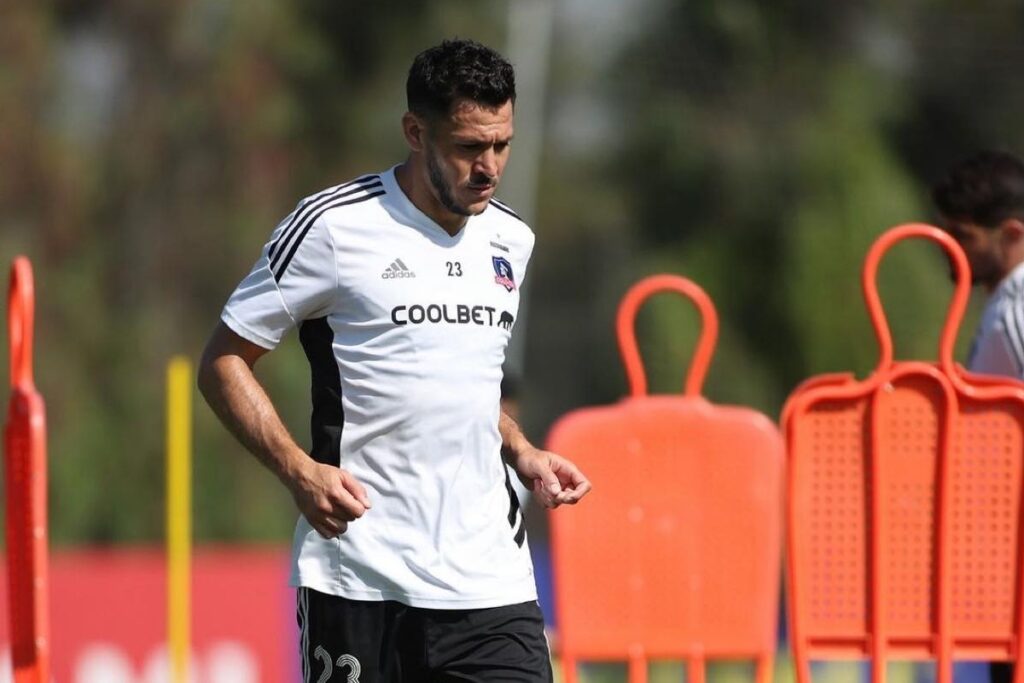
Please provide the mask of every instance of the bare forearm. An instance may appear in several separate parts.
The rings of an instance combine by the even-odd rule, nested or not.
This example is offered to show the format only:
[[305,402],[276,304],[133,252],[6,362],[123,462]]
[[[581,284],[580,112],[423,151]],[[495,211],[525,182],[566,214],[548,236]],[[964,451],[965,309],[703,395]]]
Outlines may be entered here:
[[286,485],[292,486],[310,460],[307,454],[298,446],[285,427],[271,401],[242,358],[235,356],[222,356],[206,363],[200,369],[199,386],[203,395],[217,416],[235,437]]
[[268,396],[253,374],[252,367],[268,350],[241,337],[221,321],[215,329],[208,343],[199,368],[199,387],[210,406],[234,436],[287,486],[300,512],[317,532],[325,538],[332,538],[346,532],[349,523],[361,517],[371,504],[368,494],[360,482],[337,464],[318,463],[300,448],[288,432]]
[[515,421],[502,411],[499,417],[499,430],[502,441],[502,454],[506,462],[515,470],[521,481],[538,495],[540,501],[545,507],[552,508],[565,504],[574,504],[590,490],[591,486],[589,482],[574,464],[560,455],[534,447],[526,438]]
[[517,422],[503,411],[501,411],[499,417],[499,431],[502,442],[502,454],[506,462],[514,466],[518,455],[531,446],[529,442],[523,434]]

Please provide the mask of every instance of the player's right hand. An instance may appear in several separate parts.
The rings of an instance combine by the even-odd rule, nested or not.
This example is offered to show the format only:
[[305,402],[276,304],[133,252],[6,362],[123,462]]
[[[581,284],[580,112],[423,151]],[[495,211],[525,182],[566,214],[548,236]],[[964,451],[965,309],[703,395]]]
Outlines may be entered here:
[[364,488],[351,473],[338,467],[312,461],[290,489],[300,511],[316,531],[325,538],[334,538],[346,532],[349,523],[360,517],[371,507],[369,499]]

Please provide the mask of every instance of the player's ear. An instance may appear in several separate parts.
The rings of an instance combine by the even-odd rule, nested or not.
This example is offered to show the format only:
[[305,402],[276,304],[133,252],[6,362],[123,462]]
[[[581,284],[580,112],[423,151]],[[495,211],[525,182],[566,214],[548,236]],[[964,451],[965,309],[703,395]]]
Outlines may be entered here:
[[1020,242],[1024,237],[1024,221],[1017,218],[1008,218],[1001,222],[999,228],[1002,239],[1008,243],[1013,243]]
[[406,112],[402,118],[402,124],[403,134],[411,150],[415,152],[421,152],[424,146],[424,140],[427,134],[425,122],[418,116],[411,112]]

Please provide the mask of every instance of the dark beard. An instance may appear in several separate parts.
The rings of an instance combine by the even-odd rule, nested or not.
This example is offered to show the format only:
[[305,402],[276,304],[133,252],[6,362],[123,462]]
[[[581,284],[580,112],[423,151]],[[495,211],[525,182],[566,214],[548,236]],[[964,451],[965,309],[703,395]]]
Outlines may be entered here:
[[433,153],[426,154],[428,174],[430,181],[436,192],[439,200],[444,207],[453,214],[463,216],[472,216],[473,214],[466,208],[457,204],[450,188],[444,177],[441,169],[434,157]]

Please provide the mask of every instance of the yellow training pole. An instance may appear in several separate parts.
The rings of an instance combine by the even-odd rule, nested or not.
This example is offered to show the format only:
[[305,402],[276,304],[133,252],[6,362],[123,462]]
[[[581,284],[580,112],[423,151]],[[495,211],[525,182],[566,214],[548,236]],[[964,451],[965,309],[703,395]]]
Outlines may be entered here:
[[191,463],[192,426],[191,419],[192,374],[190,360],[178,355],[169,362],[167,372],[167,483],[166,500],[168,575],[167,609],[168,621],[168,641],[172,683],[186,683],[187,679],[190,629]]

